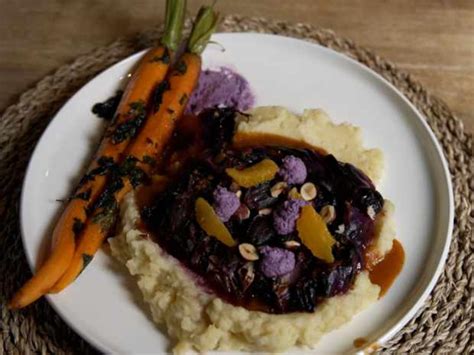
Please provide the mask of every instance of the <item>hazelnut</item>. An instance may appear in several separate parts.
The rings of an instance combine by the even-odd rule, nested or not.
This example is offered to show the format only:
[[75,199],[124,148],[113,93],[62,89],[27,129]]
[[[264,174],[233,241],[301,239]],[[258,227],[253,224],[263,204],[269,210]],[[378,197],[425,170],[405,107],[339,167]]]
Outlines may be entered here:
[[272,213],[272,209],[270,208],[264,208],[258,211],[259,216],[260,215],[270,215]]
[[234,214],[235,217],[240,220],[245,220],[249,218],[250,216],[250,210],[246,205],[242,203]]
[[309,182],[303,184],[300,189],[300,193],[302,197],[305,201],[309,201],[313,200],[316,196],[317,195],[317,191],[316,187],[313,183]]
[[274,185],[273,186],[270,191],[271,191],[271,196],[275,198],[278,197],[281,193],[285,191],[287,187],[288,186],[286,182],[279,182]]
[[345,229],[345,228],[344,224],[341,224],[337,227],[336,232],[340,234],[344,233]]
[[326,223],[327,224],[331,224],[329,223],[333,222],[336,217],[335,207],[331,205],[325,205],[321,210],[320,214],[323,219]]
[[294,249],[298,248],[301,244],[298,242],[294,240],[288,240],[290,241],[285,241],[284,244],[286,248],[290,249]]
[[245,290],[251,285],[254,280],[255,276],[254,268],[254,264],[252,262],[248,262],[247,264],[243,266],[242,270],[244,274],[243,285],[244,290]]
[[375,219],[376,213],[373,207],[373,206],[370,205],[367,209],[367,215],[373,220]]
[[252,244],[248,243],[243,243],[238,246],[238,248],[240,253],[243,258],[249,261],[254,261],[259,259],[259,256],[256,249]]

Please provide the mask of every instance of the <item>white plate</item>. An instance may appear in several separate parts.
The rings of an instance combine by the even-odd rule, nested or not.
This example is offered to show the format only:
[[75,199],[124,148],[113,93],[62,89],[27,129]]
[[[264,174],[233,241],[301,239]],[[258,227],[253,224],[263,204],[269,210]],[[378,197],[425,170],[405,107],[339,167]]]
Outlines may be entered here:
[[[338,330],[326,335],[317,346],[318,353],[353,351],[353,339],[363,337],[370,342],[384,343],[407,323],[424,301],[439,276],[446,257],[451,234],[453,217],[453,199],[448,169],[437,141],[420,114],[395,88],[379,76],[357,62],[326,48],[303,41],[277,36],[257,34],[218,34],[213,39],[225,48],[225,53],[217,46],[210,46],[204,53],[204,66],[225,65],[233,67],[248,79],[256,94],[258,105],[284,105],[298,112],[304,108],[323,107],[335,121],[346,121],[362,127],[366,144],[371,147],[380,147],[385,154],[387,169],[381,192],[395,203],[398,238],[405,248],[406,260],[403,270],[385,297]],[[30,163],[24,183],[21,205],[21,218],[24,246],[30,265],[36,265],[40,251],[48,238],[48,232],[61,206],[56,200],[67,196],[97,142],[103,123],[91,113],[92,105],[111,96],[143,53],[138,53],[109,68],[92,80],[74,95],[58,113],[45,132],[37,146]],[[137,296],[135,286],[104,252],[100,252],[91,264],[74,284],[59,295],[48,297],[50,302],[65,321],[90,343],[105,352],[136,353],[165,351],[169,345],[166,335],[153,325]]]

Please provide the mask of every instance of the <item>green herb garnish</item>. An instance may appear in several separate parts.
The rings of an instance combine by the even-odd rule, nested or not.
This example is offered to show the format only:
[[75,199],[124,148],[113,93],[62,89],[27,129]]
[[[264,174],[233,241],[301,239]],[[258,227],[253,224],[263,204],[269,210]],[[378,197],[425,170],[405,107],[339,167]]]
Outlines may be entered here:
[[182,60],[180,60],[176,65],[174,69],[174,75],[183,75],[185,74],[187,70],[187,66],[185,62]]
[[146,117],[146,107],[144,101],[138,101],[130,104],[130,109],[127,115],[128,119],[124,122],[118,125],[111,133],[111,139],[113,144],[117,144],[122,142],[128,139],[135,137],[143,123]]
[[148,177],[146,173],[142,169],[137,166],[138,160],[136,157],[128,156],[124,161],[120,168],[120,175],[124,177],[128,177],[129,180],[132,186],[135,188],[144,182]]
[[152,167],[156,165],[156,161],[153,157],[146,155],[144,157],[143,155],[142,162]]
[[104,175],[116,166],[114,159],[110,157],[104,156],[102,156],[97,160],[98,166],[90,171],[84,175],[79,183],[79,186],[81,186],[85,183],[89,181],[93,181],[96,175]]
[[157,112],[162,103],[164,93],[170,89],[170,85],[168,80],[164,80],[157,85],[153,93],[152,99],[152,103],[153,111]]
[[149,61],[152,62],[161,62],[165,64],[169,64],[170,62],[170,54],[168,48],[165,47],[165,50],[162,56],[155,56]]
[[81,199],[85,201],[88,201],[90,199],[91,193],[91,188],[90,188],[87,190],[76,194],[70,199]]
[[185,105],[188,99],[188,95],[186,94],[187,93],[183,94],[179,101],[179,103],[181,106]]
[[74,218],[73,226],[72,229],[75,236],[77,238],[84,228],[85,225],[83,221],[78,218]]

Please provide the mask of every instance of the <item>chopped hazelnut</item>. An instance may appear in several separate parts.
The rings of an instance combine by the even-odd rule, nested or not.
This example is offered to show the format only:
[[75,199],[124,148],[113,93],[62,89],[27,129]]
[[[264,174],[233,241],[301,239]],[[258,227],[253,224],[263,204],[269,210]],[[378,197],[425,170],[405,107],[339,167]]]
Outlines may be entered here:
[[270,208],[264,208],[258,211],[259,216],[260,215],[270,215],[272,213],[272,209]]
[[317,191],[316,187],[313,183],[309,182],[308,182],[304,184],[303,184],[300,189],[300,193],[302,197],[305,201],[310,201],[314,199],[317,195]]
[[288,186],[286,182],[277,182],[271,189],[271,196],[276,198],[277,197],[283,192],[286,190],[287,186]]
[[374,206],[369,206],[367,209],[367,213],[369,217],[373,220],[375,219],[376,213],[373,207]]
[[301,244],[298,242],[294,240],[290,240],[285,242],[284,243],[285,247],[289,249],[294,249],[298,248]]
[[327,224],[331,224],[329,223],[333,222],[336,217],[335,207],[331,205],[325,205],[321,210],[320,214],[323,219],[326,223]]
[[259,259],[259,256],[256,249],[252,244],[248,243],[241,243],[238,248],[240,253],[243,258],[250,261],[254,261]]

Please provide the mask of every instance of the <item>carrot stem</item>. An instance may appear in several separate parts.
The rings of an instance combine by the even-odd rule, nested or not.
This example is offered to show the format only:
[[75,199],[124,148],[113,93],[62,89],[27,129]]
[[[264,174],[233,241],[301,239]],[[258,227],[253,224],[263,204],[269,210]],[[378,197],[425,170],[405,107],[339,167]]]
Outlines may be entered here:
[[174,51],[176,51],[181,41],[182,36],[182,32],[186,10],[186,0],[167,0],[166,4],[165,23],[165,31],[161,39],[161,43],[168,48]]
[[202,6],[199,10],[189,39],[187,48],[189,52],[194,53],[200,55],[203,51],[207,45],[218,24],[219,20],[219,14],[215,12],[213,8],[214,4],[211,6]]

